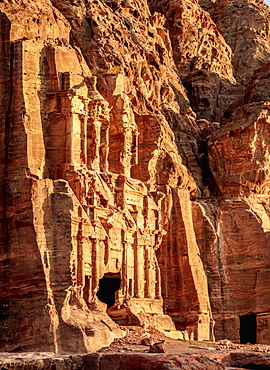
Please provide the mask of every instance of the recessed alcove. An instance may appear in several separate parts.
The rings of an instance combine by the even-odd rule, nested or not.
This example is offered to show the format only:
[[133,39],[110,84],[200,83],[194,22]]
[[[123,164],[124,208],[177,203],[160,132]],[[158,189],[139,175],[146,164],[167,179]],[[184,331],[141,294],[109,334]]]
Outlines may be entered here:
[[255,344],[256,342],[256,315],[254,314],[248,314],[250,315],[246,315],[240,316],[240,343],[243,344],[249,343],[251,344]]
[[121,281],[119,273],[108,273],[103,276],[103,278],[99,280],[99,289],[97,293],[97,296],[99,300],[105,303],[106,303],[108,308],[114,306],[115,302],[115,294],[120,288]]

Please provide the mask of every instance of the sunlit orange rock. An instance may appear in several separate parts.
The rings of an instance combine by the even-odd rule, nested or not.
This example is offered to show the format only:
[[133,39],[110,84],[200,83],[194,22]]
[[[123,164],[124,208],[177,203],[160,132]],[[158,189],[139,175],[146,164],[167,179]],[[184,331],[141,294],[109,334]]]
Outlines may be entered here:
[[269,94],[263,83],[269,79],[269,64],[261,63],[267,54],[267,45],[259,62],[240,79],[240,69],[235,75],[232,63],[238,54],[233,56],[226,35],[215,22],[211,7],[206,7],[213,17],[195,1],[87,1],[83,4],[69,0],[57,1],[20,0],[0,2],[0,183],[1,187],[0,210],[1,233],[0,248],[0,350],[51,351],[62,353],[93,352],[125,334],[119,326],[136,325],[155,328],[173,338],[203,340],[227,338],[239,341],[247,340],[243,328],[253,321],[251,341],[270,342],[268,329],[270,303],[268,296],[269,168]]

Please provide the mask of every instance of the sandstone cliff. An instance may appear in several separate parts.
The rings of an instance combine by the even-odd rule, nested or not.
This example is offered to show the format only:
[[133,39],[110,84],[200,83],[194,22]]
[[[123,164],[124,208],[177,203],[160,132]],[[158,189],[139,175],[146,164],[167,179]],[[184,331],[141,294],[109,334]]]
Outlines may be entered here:
[[[0,345],[3,350],[48,350],[62,353],[95,351],[123,334],[118,325],[142,325],[155,327],[171,336],[183,339],[212,339],[216,337],[244,341],[244,318],[255,318],[257,341],[269,342],[269,237],[269,93],[269,21],[269,9],[265,4],[242,0],[240,4],[220,2],[211,3],[182,0],[105,0],[51,0],[5,1],[0,2],[0,136],[1,221],[0,306]],[[247,33],[251,49],[238,47]],[[243,14],[230,9],[246,9],[247,21],[242,25]]]

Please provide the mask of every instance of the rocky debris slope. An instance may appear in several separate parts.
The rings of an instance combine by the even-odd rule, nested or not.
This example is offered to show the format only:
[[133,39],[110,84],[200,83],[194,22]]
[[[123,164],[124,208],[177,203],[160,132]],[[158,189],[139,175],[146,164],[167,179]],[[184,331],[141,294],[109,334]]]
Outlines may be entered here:
[[[118,325],[137,325],[156,328],[173,338],[204,340],[227,337],[232,340],[269,342],[269,224],[269,89],[266,83],[269,78],[269,9],[265,4],[250,1],[209,3],[183,0],[105,0],[45,0],[4,1],[0,2],[0,123],[0,195],[1,247],[0,270],[0,345],[3,350],[41,350],[62,353],[83,353],[97,350],[125,334]],[[251,325],[250,334],[245,328]]]

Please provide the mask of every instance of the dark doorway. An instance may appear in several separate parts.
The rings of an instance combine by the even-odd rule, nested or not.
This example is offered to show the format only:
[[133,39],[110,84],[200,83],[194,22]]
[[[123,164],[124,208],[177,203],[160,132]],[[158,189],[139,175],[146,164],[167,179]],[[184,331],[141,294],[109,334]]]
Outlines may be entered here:
[[254,314],[249,314],[251,315],[246,315],[240,316],[240,343],[243,344],[249,343],[254,344],[256,343],[256,315]]
[[85,284],[83,290],[83,296],[84,300],[88,303],[90,299],[90,285],[91,277],[86,275],[85,278]]
[[120,288],[121,281],[120,276],[119,274],[108,273],[106,274],[105,274],[103,278],[99,280],[99,289],[97,293],[97,296],[99,300],[105,303],[106,303],[108,308],[115,305],[115,292],[119,290]]

